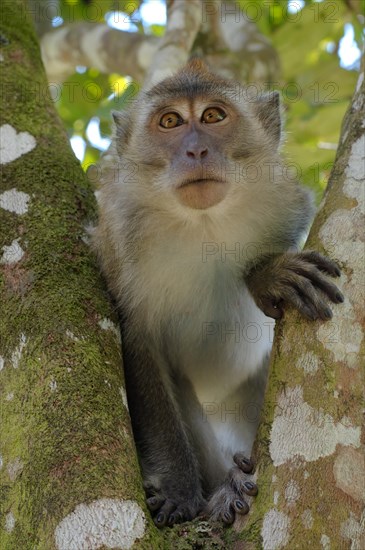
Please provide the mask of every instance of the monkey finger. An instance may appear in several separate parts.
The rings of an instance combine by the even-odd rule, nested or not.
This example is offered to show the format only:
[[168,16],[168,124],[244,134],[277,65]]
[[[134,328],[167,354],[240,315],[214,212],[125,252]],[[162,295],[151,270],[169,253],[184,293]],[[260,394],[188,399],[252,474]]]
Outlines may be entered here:
[[315,251],[304,251],[299,255],[307,261],[315,265],[319,270],[327,273],[333,276],[339,277],[341,273],[340,269],[336,263],[328,258],[319,253]]
[[294,287],[288,286],[283,293],[283,300],[285,305],[288,305],[296,309],[306,318],[313,321],[318,319],[318,314],[316,308],[313,307],[311,303],[307,303],[306,299],[300,291]]
[[283,314],[283,310],[281,306],[281,301],[276,303],[273,298],[269,297],[270,298],[264,299],[262,301],[262,305],[261,309],[265,315],[274,319],[278,319],[282,318]]
[[335,303],[341,303],[345,300],[342,294],[335,284],[334,284],[328,280],[322,275],[320,271],[311,269],[307,276],[311,280],[312,284],[326,294],[331,301]]
[[316,266],[303,264],[295,267],[295,273],[302,276],[311,281],[312,285],[324,292],[334,303],[339,303],[343,302],[344,298],[338,287],[326,278]]
[[302,301],[316,313],[317,317],[322,320],[326,320],[331,319],[333,314],[331,309],[323,299],[319,293],[308,279],[304,278],[297,281],[297,290],[302,297]]

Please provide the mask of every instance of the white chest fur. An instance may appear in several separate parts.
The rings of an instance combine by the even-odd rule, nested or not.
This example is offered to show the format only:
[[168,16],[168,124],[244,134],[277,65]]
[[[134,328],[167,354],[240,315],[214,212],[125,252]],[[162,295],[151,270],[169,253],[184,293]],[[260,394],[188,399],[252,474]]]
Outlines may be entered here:
[[[273,321],[266,317],[256,306],[244,283],[240,259],[237,254],[209,254],[215,248],[200,240],[178,241],[167,236],[158,243],[154,238],[153,246],[146,248],[143,261],[129,278],[138,288],[138,292],[131,293],[139,296],[140,304],[147,326],[154,334],[172,369],[179,369],[189,378],[201,403],[221,401],[231,395],[249,377],[257,372],[272,347]],[[234,250],[231,244],[227,250]]]

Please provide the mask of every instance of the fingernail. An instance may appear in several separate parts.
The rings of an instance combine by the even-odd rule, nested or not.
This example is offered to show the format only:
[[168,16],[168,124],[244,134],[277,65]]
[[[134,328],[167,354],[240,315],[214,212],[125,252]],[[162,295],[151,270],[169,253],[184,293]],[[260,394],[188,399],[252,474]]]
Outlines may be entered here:
[[157,517],[156,516],[156,521],[159,523],[163,523],[165,518],[165,517],[164,513],[159,513]]
[[232,523],[234,518],[233,517],[229,512],[226,512],[223,516],[224,521],[227,523]]
[[249,482],[245,482],[244,484],[246,488],[250,490],[254,489],[255,485],[253,483]]
[[175,515],[173,514],[171,514],[168,519],[168,524],[171,525],[175,522]]

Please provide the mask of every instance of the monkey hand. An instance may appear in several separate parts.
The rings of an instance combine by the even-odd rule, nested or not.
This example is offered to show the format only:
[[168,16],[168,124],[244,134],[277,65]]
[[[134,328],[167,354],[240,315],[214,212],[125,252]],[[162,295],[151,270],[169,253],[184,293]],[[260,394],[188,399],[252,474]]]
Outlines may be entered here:
[[233,458],[236,465],[229,472],[226,480],[212,495],[205,510],[206,515],[213,521],[222,521],[227,525],[232,524],[236,514],[242,515],[247,514],[249,510],[249,506],[245,498],[246,495],[252,496],[256,496],[258,491],[256,484],[247,479],[247,474],[252,473],[253,465],[251,461],[245,457],[243,453],[236,453]]
[[253,269],[249,274],[246,281],[249,289],[257,305],[267,316],[277,319],[281,318],[286,305],[294,307],[305,317],[311,320],[329,320],[332,316],[332,311],[325,301],[323,295],[327,296],[333,303],[343,302],[343,295],[335,285],[327,279],[324,273],[333,276],[340,276],[340,271],[336,263],[315,251],[304,251],[299,253],[287,253],[273,258],[263,265]]
[[185,479],[185,485],[180,491],[176,488],[176,484],[171,484],[171,488],[165,490],[161,489],[157,489],[151,486],[145,486],[147,495],[147,504],[149,509],[154,517],[154,522],[157,527],[171,526],[177,523],[193,520],[201,511],[206,503],[200,494],[199,482],[195,488]]

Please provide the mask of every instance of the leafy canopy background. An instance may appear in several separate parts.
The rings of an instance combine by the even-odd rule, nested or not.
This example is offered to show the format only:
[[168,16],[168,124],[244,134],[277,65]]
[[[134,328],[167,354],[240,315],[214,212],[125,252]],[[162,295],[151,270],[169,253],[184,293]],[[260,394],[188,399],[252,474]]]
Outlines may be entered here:
[[[288,161],[304,183],[314,189],[319,200],[324,188],[334,159],[342,120],[357,81],[362,35],[362,27],[344,0],[239,0],[240,8],[272,42],[280,57],[282,71],[275,82],[269,83],[267,87],[281,90],[286,117],[286,139],[283,149]],[[102,74],[95,68],[77,67],[76,71],[63,85],[57,96],[57,109],[66,126],[73,147],[85,170],[97,162],[102,151],[108,147],[111,130],[111,109],[124,109],[137,91],[140,83],[132,81],[128,75],[116,74]],[[164,31],[164,0],[120,0],[116,2],[103,0],[90,2],[78,0],[60,0],[60,16],[54,19],[53,26],[66,25],[69,21],[86,20],[105,23],[128,31],[161,36]],[[365,0],[357,0],[363,6],[365,14]]]

